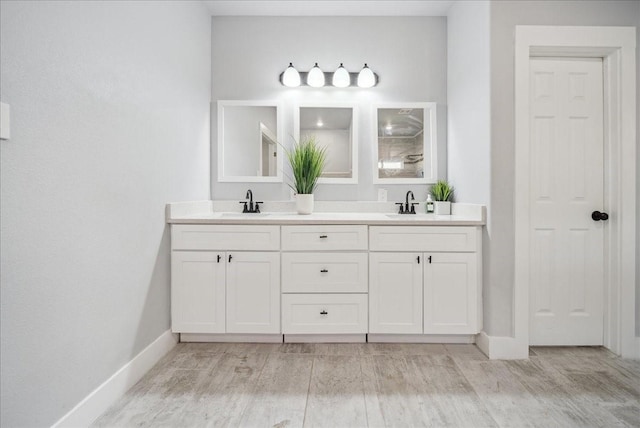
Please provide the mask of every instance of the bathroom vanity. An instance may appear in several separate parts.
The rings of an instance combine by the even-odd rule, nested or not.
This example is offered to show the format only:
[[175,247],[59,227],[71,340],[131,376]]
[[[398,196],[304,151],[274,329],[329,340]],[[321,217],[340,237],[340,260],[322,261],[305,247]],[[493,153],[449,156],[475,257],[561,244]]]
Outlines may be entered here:
[[350,212],[319,212],[305,216],[286,211],[287,203],[273,203],[266,214],[246,214],[220,210],[234,206],[225,202],[209,202],[168,204],[167,220],[171,225],[172,291],[172,331],[181,334],[181,341],[349,341],[473,342],[482,327],[481,239],[485,208],[476,205],[454,204],[452,216],[391,214],[392,204],[325,203],[324,210],[356,208]]

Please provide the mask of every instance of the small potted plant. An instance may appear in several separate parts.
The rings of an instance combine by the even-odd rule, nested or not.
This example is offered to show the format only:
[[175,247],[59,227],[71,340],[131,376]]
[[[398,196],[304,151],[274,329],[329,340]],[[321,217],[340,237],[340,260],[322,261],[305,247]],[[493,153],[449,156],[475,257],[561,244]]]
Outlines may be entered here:
[[293,179],[293,184],[289,186],[296,192],[296,206],[298,214],[312,214],[314,205],[314,197],[313,193],[317,184],[317,181],[323,172],[326,161],[326,147],[319,146],[317,142],[316,137],[312,135],[304,138],[299,142],[295,142],[291,149],[285,149],[286,154],[292,169]]
[[435,214],[438,215],[451,215],[451,202],[453,198],[454,188],[445,180],[439,180],[431,187],[430,192],[434,200]]

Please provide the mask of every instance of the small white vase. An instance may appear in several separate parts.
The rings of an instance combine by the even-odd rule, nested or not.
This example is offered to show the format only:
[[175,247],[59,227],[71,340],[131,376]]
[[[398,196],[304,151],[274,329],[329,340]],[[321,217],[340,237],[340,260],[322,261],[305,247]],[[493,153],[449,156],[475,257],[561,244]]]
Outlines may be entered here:
[[435,201],[434,204],[435,209],[434,211],[435,215],[450,215],[451,213],[451,202],[449,201]]
[[307,215],[313,213],[314,203],[314,194],[296,194],[296,208],[298,214]]

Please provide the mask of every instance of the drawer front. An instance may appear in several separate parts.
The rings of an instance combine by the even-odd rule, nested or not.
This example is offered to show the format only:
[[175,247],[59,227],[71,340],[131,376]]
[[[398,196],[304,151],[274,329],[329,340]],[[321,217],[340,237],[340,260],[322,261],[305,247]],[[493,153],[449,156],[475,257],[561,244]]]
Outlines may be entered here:
[[475,227],[453,226],[371,226],[370,231],[370,251],[403,251],[476,252],[476,235],[477,231]]
[[282,253],[282,292],[289,293],[350,293],[359,292],[366,293],[368,289],[368,253]]
[[368,320],[367,311],[367,294],[282,294],[282,317],[284,334],[361,334],[366,333]]
[[236,251],[251,250],[276,251],[280,249],[280,226],[245,225],[172,225],[172,250],[213,250]]
[[310,251],[355,250],[367,250],[367,226],[362,225],[352,226],[345,225],[345,226],[338,225],[336,226],[282,226],[282,250]]

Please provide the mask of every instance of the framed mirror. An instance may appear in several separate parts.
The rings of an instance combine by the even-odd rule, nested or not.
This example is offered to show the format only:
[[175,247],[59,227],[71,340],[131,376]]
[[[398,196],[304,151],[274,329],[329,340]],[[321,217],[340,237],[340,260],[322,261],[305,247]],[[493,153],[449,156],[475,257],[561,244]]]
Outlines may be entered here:
[[298,106],[294,119],[294,126],[296,142],[312,135],[316,137],[319,145],[327,147],[327,158],[324,172],[318,181],[320,183],[332,183],[336,184],[343,183],[353,184],[358,182],[358,170],[357,125],[358,121],[357,108],[354,104],[307,104]]
[[279,102],[263,101],[226,101],[222,100],[217,102],[218,114],[218,182],[283,182],[283,155],[282,148],[278,142],[278,137],[284,135],[282,119],[282,110]]
[[374,126],[376,162],[374,169],[374,183],[404,184],[421,183],[435,183],[437,179],[437,148],[436,117],[436,103],[402,103],[378,105],[374,107]]

